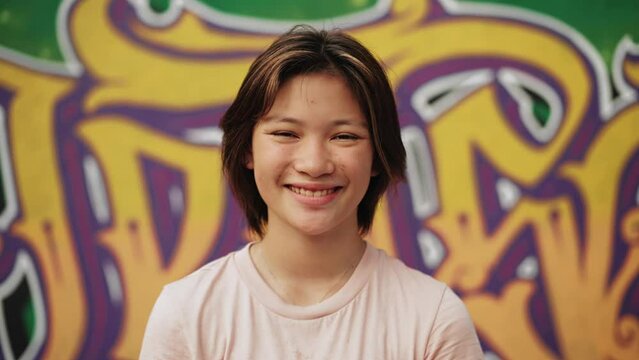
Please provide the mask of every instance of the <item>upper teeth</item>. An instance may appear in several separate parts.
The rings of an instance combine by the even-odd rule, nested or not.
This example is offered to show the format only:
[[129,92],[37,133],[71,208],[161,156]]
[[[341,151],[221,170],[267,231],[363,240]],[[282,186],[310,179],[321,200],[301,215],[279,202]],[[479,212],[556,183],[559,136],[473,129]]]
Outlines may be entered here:
[[294,192],[301,195],[311,197],[318,197],[325,196],[335,191],[335,188],[321,190],[315,191],[305,189],[292,186],[289,188]]

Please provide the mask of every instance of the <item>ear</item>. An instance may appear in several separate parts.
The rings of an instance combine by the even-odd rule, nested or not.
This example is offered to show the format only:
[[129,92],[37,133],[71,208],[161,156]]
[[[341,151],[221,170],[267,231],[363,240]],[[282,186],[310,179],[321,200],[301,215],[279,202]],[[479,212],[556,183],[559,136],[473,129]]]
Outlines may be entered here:
[[245,165],[247,169],[253,170],[254,168],[253,157],[252,152],[248,152],[246,155],[245,161]]

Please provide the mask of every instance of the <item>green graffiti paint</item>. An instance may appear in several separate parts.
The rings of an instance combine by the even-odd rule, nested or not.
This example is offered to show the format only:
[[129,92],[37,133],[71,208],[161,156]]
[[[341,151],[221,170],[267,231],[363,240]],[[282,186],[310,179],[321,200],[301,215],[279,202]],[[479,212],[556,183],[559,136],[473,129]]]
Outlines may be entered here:
[[158,13],[162,13],[169,9],[170,4],[170,0],[149,0],[149,4],[151,9],[154,11]]
[[528,95],[531,99],[533,104],[533,114],[538,123],[543,126],[546,125],[550,116],[550,105],[541,97],[537,94],[525,88],[522,88]]
[[23,278],[13,293],[3,300],[3,308],[6,324],[10,330],[8,333],[11,351],[15,358],[19,358],[25,351],[33,337],[35,325],[35,319],[32,298],[26,279]]
[[531,10],[548,15],[564,22],[586,37],[599,52],[607,65],[610,66],[615,49],[621,38],[627,34],[631,36],[635,42],[639,41],[639,0],[618,0],[614,1],[604,0],[589,0],[581,2],[546,0],[468,0],[467,2],[508,5]]
[[378,2],[375,0],[352,0],[348,1],[338,0],[325,0],[320,2],[313,0],[281,0],[259,1],[212,0],[201,0],[201,2],[221,12],[239,15],[278,20],[292,20],[309,21],[347,15],[370,9]]
[[35,316],[33,302],[30,296],[23,306],[21,310],[21,319],[24,326],[27,337],[29,340],[33,338],[35,329]]
[[[635,41],[639,41],[639,23],[636,19],[639,15],[639,3],[635,0],[618,0],[613,3],[607,0],[587,0],[579,4],[579,11],[575,11],[575,4],[570,2],[546,0],[467,0],[469,2],[507,5],[531,10],[554,17],[572,27],[587,38],[599,52],[606,63],[610,65],[615,48],[622,36],[629,34]],[[62,62],[63,58],[56,35],[56,13],[62,1],[58,0],[0,1],[0,45],[18,52],[41,59]],[[347,15],[370,9],[378,0],[327,0],[320,2],[309,0],[291,0],[245,1],[223,0],[198,0],[204,5],[223,13],[276,20],[309,21]],[[147,0],[154,11],[161,13],[167,10],[172,0]]]
[[56,15],[58,7],[62,1],[58,0],[21,0],[19,1],[0,1],[0,46],[2,46],[39,59],[63,62],[63,56],[56,35]]

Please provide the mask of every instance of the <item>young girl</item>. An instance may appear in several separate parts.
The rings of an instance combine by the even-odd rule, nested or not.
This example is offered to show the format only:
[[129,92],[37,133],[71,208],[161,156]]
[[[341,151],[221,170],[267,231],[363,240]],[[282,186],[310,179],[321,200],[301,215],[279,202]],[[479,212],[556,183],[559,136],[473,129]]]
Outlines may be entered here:
[[245,213],[250,228],[262,239],[206,265],[187,277],[166,286],[158,299],[148,322],[141,353],[142,359],[479,359],[483,357],[472,323],[462,302],[449,288],[428,276],[411,269],[365,242],[362,237],[370,228],[377,203],[389,185],[403,179],[405,167],[405,152],[402,144],[393,93],[383,69],[370,52],[350,36],[340,32],[318,31],[308,27],[297,27],[276,40],[251,66],[235,100],[221,120],[224,135],[222,151],[224,170],[231,187]]

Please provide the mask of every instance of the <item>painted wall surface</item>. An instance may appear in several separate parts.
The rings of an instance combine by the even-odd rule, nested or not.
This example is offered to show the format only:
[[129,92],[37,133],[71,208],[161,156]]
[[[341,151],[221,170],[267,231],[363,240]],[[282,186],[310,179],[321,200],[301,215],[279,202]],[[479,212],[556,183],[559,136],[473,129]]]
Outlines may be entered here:
[[252,59],[282,31],[299,22],[346,28],[385,61],[397,95],[403,137],[408,154],[408,181],[383,200],[368,240],[414,267],[445,281],[462,297],[472,316],[488,359],[639,359],[639,48],[639,4],[636,0],[571,2],[516,0],[498,2],[435,0],[326,1],[322,7],[314,1],[243,1],[26,0],[0,2],[0,164],[3,194],[0,218],[0,343],[4,359],[67,359],[136,358],[149,312],[162,286],[245,244],[246,226],[220,172],[220,117],[232,99]]

